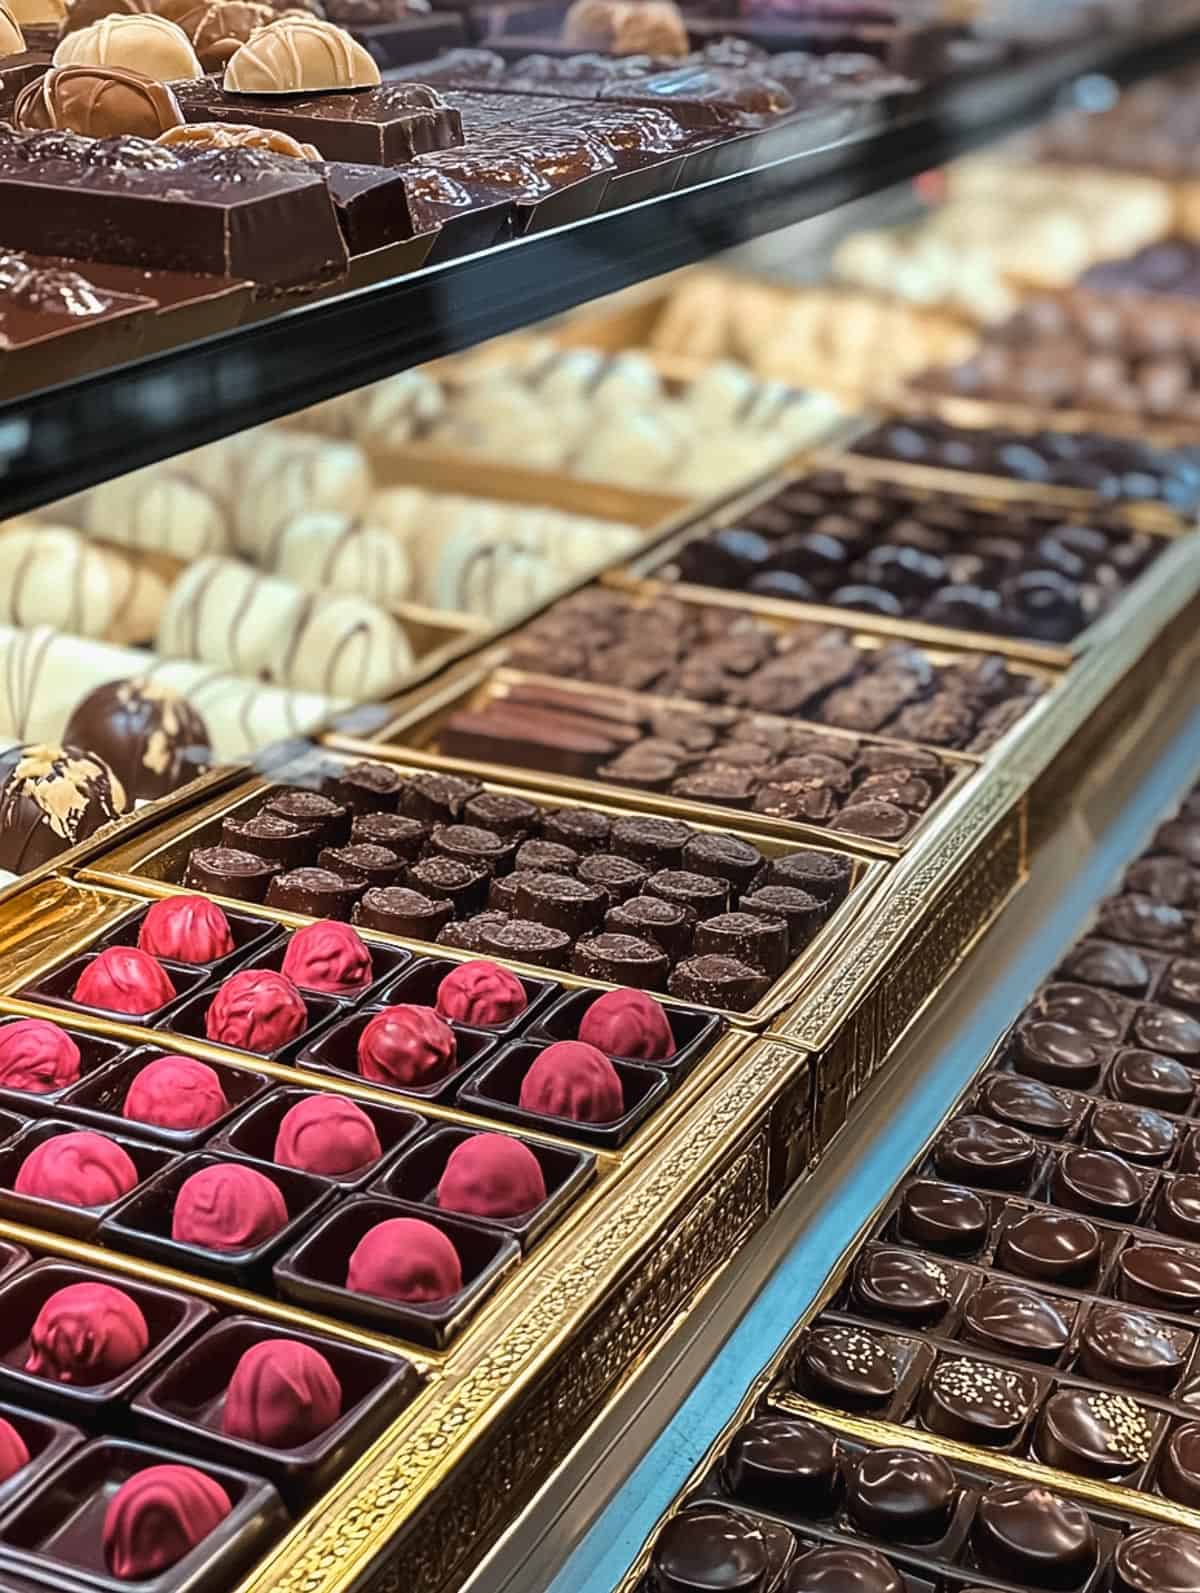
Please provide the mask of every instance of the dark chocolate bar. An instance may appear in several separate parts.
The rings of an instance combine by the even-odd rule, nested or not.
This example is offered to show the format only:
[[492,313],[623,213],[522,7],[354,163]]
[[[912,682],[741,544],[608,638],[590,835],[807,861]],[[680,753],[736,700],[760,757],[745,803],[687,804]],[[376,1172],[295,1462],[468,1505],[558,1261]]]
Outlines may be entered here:
[[36,262],[18,253],[0,253],[0,396],[9,396],[34,387],[74,378],[102,364],[123,362],[139,353],[144,333],[156,309],[150,298],[105,289],[79,271],[65,268],[67,262]]

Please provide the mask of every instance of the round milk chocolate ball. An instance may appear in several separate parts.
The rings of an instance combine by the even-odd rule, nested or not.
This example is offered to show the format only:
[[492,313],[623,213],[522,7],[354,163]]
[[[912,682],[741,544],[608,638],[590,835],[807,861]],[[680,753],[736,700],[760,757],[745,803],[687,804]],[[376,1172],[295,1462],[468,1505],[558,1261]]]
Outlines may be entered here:
[[280,1121],[272,1158],[281,1165],[324,1176],[335,1177],[357,1172],[379,1160],[383,1152],[374,1124],[363,1109],[354,1102],[339,1096],[313,1094],[293,1104]]
[[148,1327],[141,1309],[127,1293],[108,1284],[85,1282],[61,1287],[44,1302],[30,1331],[25,1371],[49,1380],[84,1387],[107,1382],[129,1368],[146,1353],[149,1343]]
[[191,1130],[207,1127],[229,1112],[230,1106],[217,1072],[206,1063],[185,1056],[172,1054],[159,1057],[141,1069],[130,1084],[121,1112],[126,1119],[175,1130]]
[[226,915],[216,903],[207,897],[197,894],[165,898],[153,904],[142,919],[137,942],[138,948],[154,957],[166,957],[186,963],[205,964],[232,953],[236,947]]
[[546,1200],[547,1192],[541,1165],[532,1150],[520,1140],[504,1133],[473,1134],[456,1146],[448,1158],[437,1188],[437,1205],[447,1210],[484,1217],[515,1217],[530,1213]]
[[444,1300],[460,1292],[464,1284],[461,1263],[453,1243],[439,1228],[418,1218],[394,1218],[374,1225],[361,1239],[350,1257],[346,1285],[351,1291],[409,1303],[429,1303]]
[[295,932],[289,941],[282,965],[282,973],[298,987],[336,995],[351,995],[364,989],[372,982],[373,970],[370,948],[349,924],[334,920],[321,920]]
[[404,1087],[421,1087],[433,1084],[451,1073],[457,1064],[457,1043],[454,1033],[433,1008],[403,1004],[389,1007],[375,1014],[361,1032],[357,1047],[358,1072],[369,1081]]
[[17,746],[0,755],[0,868],[19,874],[36,868],[81,842],[129,809],[131,802],[115,773],[99,758],[73,745],[30,744]]
[[608,992],[592,1003],[580,1023],[578,1038],[610,1056],[660,1062],[675,1056],[676,1046],[669,1020],[661,1004],[641,990],[622,989]]
[[101,1134],[83,1130],[57,1134],[36,1146],[25,1158],[17,1174],[13,1187],[18,1193],[73,1206],[95,1207],[109,1204],[130,1191],[139,1180],[135,1165],[121,1145]]
[[168,974],[151,955],[135,947],[110,946],[96,956],[83,970],[72,993],[72,999],[80,1004],[106,1011],[142,1016],[158,1009],[174,998],[177,992]]
[[588,1123],[609,1123],[619,1118],[625,1110],[624,1094],[621,1079],[606,1055],[594,1046],[578,1041],[562,1041],[547,1046],[535,1060],[525,1075],[520,1088],[519,1104],[525,1110]]
[[169,1464],[149,1467],[134,1474],[118,1488],[107,1505],[102,1532],[103,1553],[110,1572],[121,1580],[143,1580],[174,1565],[199,1544],[228,1516],[232,1507],[226,1491],[208,1475],[192,1466]]
[[480,960],[463,964],[448,973],[440,982],[436,998],[436,1010],[441,1017],[476,1027],[492,1027],[507,1024],[524,1012],[528,1004],[525,988],[520,979],[510,971],[492,962]]
[[266,1241],[288,1222],[288,1212],[281,1192],[271,1180],[255,1169],[240,1163],[220,1163],[203,1168],[190,1176],[181,1185],[174,1202],[171,1235],[177,1242],[226,1253],[249,1249]]
[[0,1027],[0,1087],[43,1095],[63,1088],[79,1079],[81,1068],[81,1054],[75,1040],[55,1023],[40,1019],[19,1019]]
[[244,1050],[265,1054],[274,1052],[297,1037],[305,1028],[308,1020],[307,1009],[295,985],[284,975],[268,969],[245,969],[231,975],[219,988],[208,1009],[204,1020],[207,1039]]
[[240,1358],[229,1383],[222,1414],[222,1430],[229,1436],[273,1448],[290,1449],[307,1443],[331,1427],[342,1413],[342,1387],[327,1358],[308,1344],[285,1338],[271,1338],[249,1347]]

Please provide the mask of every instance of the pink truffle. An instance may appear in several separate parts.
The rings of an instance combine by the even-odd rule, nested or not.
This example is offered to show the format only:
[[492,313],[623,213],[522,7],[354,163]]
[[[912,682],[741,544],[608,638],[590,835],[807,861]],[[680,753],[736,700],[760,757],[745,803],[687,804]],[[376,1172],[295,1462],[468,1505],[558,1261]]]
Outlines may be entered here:
[[550,1045],[537,1057],[522,1081],[518,1103],[525,1110],[591,1123],[608,1123],[620,1117],[625,1109],[621,1079],[606,1055],[594,1046],[577,1041],[562,1041]]
[[454,1033],[432,1008],[414,1005],[396,1005],[384,1009],[371,1018],[360,1035],[357,1050],[358,1068],[361,1075],[371,1081],[406,1086],[425,1086],[443,1078],[456,1067],[457,1045]]
[[244,1351],[229,1383],[222,1417],[223,1431],[230,1436],[275,1448],[293,1448],[309,1442],[332,1426],[342,1413],[342,1387],[327,1359],[315,1349],[299,1341],[280,1338],[263,1341]]
[[605,993],[589,1007],[579,1027],[579,1040],[595,1047],[609,1056],[655,1061],[668,1059],[675,1054],[676,1048],[670,1024],[662,1005],[641,990],[620,989]]
[[50,1380],[85,1387],[107,1382],[135,1364],[148,1350],[149,1332],[142,1311],[131,1297],[115,1287],[95,1282],[84,1282],[60,1288],[45,1301],[31,1329],[25,1370]]
[[204,1028],[208,1039],[241,1049],[265,1054],[275,1051],[301,1034],[308,1023],[307,1009],[300,994],[290,979],[272,970],[246,969],[231,975],[218,990],[207,1011]]
[[211,1066],[192,1058],[171,1054],[155,1059],[140,1070],[129,1086],[121,1113],[127,1119],[177,1130],[199,1129],[213,1123],[231,1109],[218,1075]]
[[371,983],[373,976],[372,956],[369,947],[348,923],[322,919],[295,932],[289,943],[282,964],[283,973],[298,986],[318,991],[342,994],[363,990]]
[[209,1535],[233,1508],[224,1489],[205,1473],[188,1465],[162,1464],[138,1472],[121,1485],[108,1503],[102,1530],[102,1544],[106,1563],[112,1574],[123,1580],[145,1579],[176,1564]]
[[0,1483],[5,1482],[28,1464],[30,1456],[27,1445],[15,1427],[4,1418],[0,1418]]
[[528,1004],[524,987],[519,979],[508,970],[488,961],[473,961],[461,965],[443,978],[437,992],[436,1009],[443,1018],[479,1027],[490,1027],[507,1023],[524,1011]]
[[419,1219],[399,1218],[384,1221],[371,1228],[358,1243],[350,1259],[346,1286],[353,1291],[411,1303],[425,1303],[443,1300],[459,1292],[463,1286],[461,1263],[454,1245],[441,1230]]
[[273,1160],[282,1165],[326,1176],[338,1176],[358,1171],[379,1159],[383,1152],[373,1122],[356,1103],[338,1096],[313,1094],[295,1103],[282,1118],[276,1137]]
[[166,972],[150,954],[136,947],[112,946],[98,954],[84,970],[77,981],[72,996],[80,1004],[107,1011],[143,1015],[161,1007],[176,996],[175,986]]
[[81,1059],[79,1047],[71,1037],[55,1023],[40,1019],[22,1019],[0,1027],[0,1087],[40,1094],[58,1090],[76,1081],[80,1077]]
[[221,1163],[204,1168],[185,1179],[176,1196],[172,1220],[172,1236],[177,1242],[228,1253],[251,1248],[267,1240],[287,1223],[289,1215],[281,1192],[271,1180],[255,1169],[239,1163]]
[[156,957],[167,957],[190,964],[207,963],[234,952],[235,944],[226,915],[215,902],[201,895],[187,895],[162,899],[152,905],[142,920],[137,942],[140,949]]
[[13,1187],[18,1193],[79,1207],[96,1207],[109,1204],[130,1191],[138,1182],[137,1170],[127,1152],[116,1142],[99,1133],[81,1130],[62,1133],[41,1142],[26,1156],[17,1174]]
[[546,1200],[547,1193],[541,1166],[532,1151],[521,1141],[505,1134],[479,1133],[463,1141],[451,1152],[437,1187],[437,1204],[447,1210],[487,1217],[510,1217],[530,1213]]

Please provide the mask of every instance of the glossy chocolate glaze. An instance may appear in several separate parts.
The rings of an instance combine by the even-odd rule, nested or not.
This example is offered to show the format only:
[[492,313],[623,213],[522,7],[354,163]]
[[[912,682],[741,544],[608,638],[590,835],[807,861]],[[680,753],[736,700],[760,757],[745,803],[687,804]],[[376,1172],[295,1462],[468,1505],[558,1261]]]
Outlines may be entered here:
[[985,1201],[973,1190],[921,1179],[907,1187],[901,1198],[897,1214],[897,1226],[905,1238],[949,1254],[966,1254],[977,1250],[987,1236],[989,1217]]
[[1104,1058],[1104,1050],[1082,1033],[1063,1024],[1046,1020],[1024,1021],[1014,1032],[1012,1045],[1014,1065],[1019,1072],[1046,1082],[1076,1089],[1088,1089],[1099,1078]]
[[1100,1263],[1100,1237],[1095,1227],[1083,1217],[1068,1213],[1032,1211],[1023,1215],[1006,1227],[998,1248],[998,1261],[1003,1267],[1024,1277],[1084,1287],[1095,1278]]
[[941,1538],[950,1526],[958,1493],[954,1472],[941,1457],[901,1447],[867,1451],[850,1471],[847,1478],[846,1509],[852,1520],[866,1534],[884,1541],[927,1542]]
[[1197,1593],[1200,1588],[1200,1535],[1182,1528],[1170,1526],[1154,1526],[1132,1533],[1119,1544],[1114,1556],[1113,1575],[1113,1593]]
[[1004,1354],[1050,1362],[1059,1357],[1069,1341],[1074,1313],[1066,1303],[1060,1304],[1022,1285],[1003,1281],[983,1284],[968,1301],[964,1310],[962,1336],[968,1341]]
[[1125,1049],[1115,1055],[1108,1079],[1108,1092],[1118,1100],[1179,1114],[1186,1113],[1191,1107],[1197,1085],[1196,1077],[1178,1060],[1144,1049]]
[[1020,1482],[993,1485],[980,1499],[972,1529],[972,1542],[984,1568],[1027,1587],[1050,1588],[1076,1587],[1083,1583],[1094,1567],[1098,1556],[1098,1541],[1091,1519],[1081,1506],[1045,1488]]
[[930,1325],[945,1315],[950,1303],[950,1287],[944,1270],[930,1259],[899,1248],[879,1246],[866,1251],[855,1266],[852,1287],[855,1303],[869,1314],[912,1326]]
[[1136,1243],[1125,1247],[1118,1260],[1118,1290],[1122,1297],[1130,1302],[1186,1314],[1200,1310],[1200,1253],[1145,1243]]
[[1036,1454],[1046,1463],[1080,1475],[1113,1480],[1125,1478],[1136,1472],[1149,1459],[1154,1432],[1141,1406],[1128,1394],[1067,1388],[1053,1394],[1042,1411],[1035,1437]]
[[989,1115],[1028,1133],[1051,1139],[1061,1139],[1078,1119],[1079,1109],[1069,1096],[1035,1079],[997,1072],[986,1079],[981,1094],[980,1105]]
[[1033,1378],[1015,1370],[964,1357],[940,1359],[924,1386],[920,1406],[921,1421],[929,1430],[957,1440],[986,1447],[1005,1447],[1016,1438],[1032,1410],[1038,1388]]
[[1086,1376],[1102,1383],[1115,1383],[1123,1387],[1163,1390],[1172,1387],[1183,1370],[1192,1341],[1191,1336],[1182,1330],[1170,1328],[1145,1312],[1125,1307],[1096,1305],[1090,1311],[1079,1344],[1079,1369]]
[[800,1352],[798,1367],[800,1383],[815,1396],[843,1409],[878,1409],[886,1405],[898,1388],[898,1370],[894,1353],[879,1336],[837,1325],[813,1328]]
[[1037,1145],[1029,1136],[1006,1124],[997,1123],[978,1115],[964,1115],[951,1121],[934,1146],[933,1159],[938,1172],[944,1177],[1000,1189],[1019,1189],[1027,1186],[1036,1162]]
[[733,1437],[724,1464],[727,1485],[739,1500],[819,1518],[830,1516],[836,1507],[841,1487],[837,1442],[832,1434],[817,1424],[789,1417],[761,1416],[749,1420]]
[[1051,1193],[1056,1204],[1066,1209],[1116,1220],[1133,1221],[1144,1199],[1143,1184],[1136,1171],[1120,1157],[1105,1151],[1078,1149],[1063,1152],[1051,1177]]

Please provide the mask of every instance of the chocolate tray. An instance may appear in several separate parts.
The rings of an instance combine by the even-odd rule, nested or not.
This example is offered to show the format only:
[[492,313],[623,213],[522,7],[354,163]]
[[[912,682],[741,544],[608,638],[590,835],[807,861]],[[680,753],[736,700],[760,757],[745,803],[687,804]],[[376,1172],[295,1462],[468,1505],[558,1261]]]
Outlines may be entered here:
[[[952,504],[1005,515],[1029,510],[1034,533],[1064,524],[1084,525],[1102,515],[1105,527],[1153,538],[1159,550],[1145,570],[1127,585],[1116,602],[1067,643],[1046,642],[1018,635],[959,629],[910,617],[895,620],[825,603],[769,600],[798,618],[851,625],[863,623],[934,646],[986,647],[1008,658],[1024,659],[1049,668],[1062,668],[1124,620],[1137,603],[1141,581],[1168,581],[1176,567],[1192,558],[1191,548],[1171,545],[1191,528],[1185,520],[1158,506],[1101,507],[1093,495],[1068,489],[1050,489],[997,478],[906,465],[838,451],[816,450],[714,513],[701,516],[606,579],[618,585],[624,576],[665,582],[681,597],[697,601],[728,601],[734,594],[722,589],[680,580],[677,557],[687,545],[726,527],[737,527],[747,514],[762,507],[788,488],[832,474],[844,481],[848,491],[885,496],[902,491],[918,504],[938,505],[946,497]],[[754,600],[738,594],[738,602],[754,608]],[[1166,571],[1156,566],[1166,556]]]
[[857,737],[848,732],[732,710],[707,709],[688,699],[659,698],[613,688],[583,686],[490,664],[485,656],[482,662],[469,661],[446,675],[443,683],[395,702],[393,718],[367,741],[333,732],[324,739],[329,746],[365,757],[403,757],[405,761],[516,782],[552,783],[565,794],[603,801],[615,786],[626,788],[646,811],[693,814],[696,820],[717,824],[732,816],[743,830],[755,829],[803,844],[812,841],[857,846],[873,855],[892,859],[912,845],[926,823],[934,818],[979,766],[976,758],[930,748],[942,766],[942,788],[900,841],[892,843],[838,831],[819,823],[778,819],[738,805],[727,808],[625,783],[615,774],[576,777],[496,762],[442,754],[440,731],[452,715],[543,688],[558,697],[558,705],[569,711],[572,696],[577,696],[581,710],[594,700],[609,705],[614,717],[669,712],[720,721],[751,720],[768,728],[794,726],[846,747],[850,757],[857,745],[903,750],[908,744],[876,736]]
[[1068,432],[1095,432],[1134,437],[1158,445],[1200,443],[1200,426],[1175,420],[1158,421],[1147,416],[1028,405],[981,398],[932,393],[911,382],[888,387],[869,396],[873,407],[888,414],[904,412],[941,419],[950,424],[971,427],[999,426],[1030,430],[1053,429]]
[[[154,833],[145,841],[124,846],[99,859],[89,878],[152,895],[174,895],[181,890],[189,854],[194,848],[217,844],[223,820],[232,814],[256,812],[264,797],[283,787],[261,780],[254,780]],[[850,847],[838,847],[825,843],[803,849],[843,855],[851,860],[852,884],[848,898],[832,910],[827,920],[794,961],[755,1004],[743,1012],[724,1011],[723,1016],[746,1027],[760,1027],[795,999],[833,952],[861,904],[876,890],[887,868],[881,861],[870,861]],[[589,807],[611,818],[632,817],[643,811],[635,800],[622,802],[618,793],[611,794],[607,802],[586,804],[549,790],[483,781],[485,791],[523,797],[544,812]],[[777,838],[731,828],[722,819],[721,825],[695,824],[692,829],[702,833],[721,833],[748,841],[767,859],[776,859],[798,849]],[[294,773],[296,780],[315,785],[329,768],[343,767],[356,760],[331,752]],[[422,773],[421,767],[389,759],[389,765],[402,776]],[[264,914],[280,922],[303,923],[304,919],[263,908]],[[544,977],[548,970],[515,962],[521,973]],[[388,943],[429,947],[429,943],[388,936]],[[572,982],[607,989],[603,981],[575,978]]]

